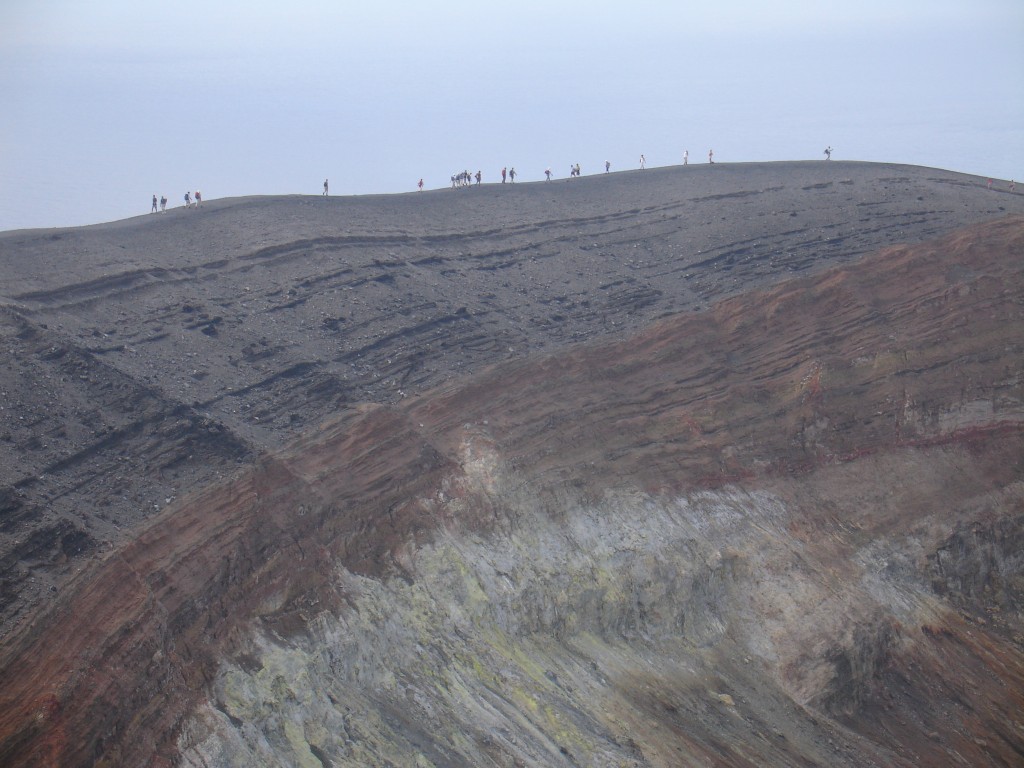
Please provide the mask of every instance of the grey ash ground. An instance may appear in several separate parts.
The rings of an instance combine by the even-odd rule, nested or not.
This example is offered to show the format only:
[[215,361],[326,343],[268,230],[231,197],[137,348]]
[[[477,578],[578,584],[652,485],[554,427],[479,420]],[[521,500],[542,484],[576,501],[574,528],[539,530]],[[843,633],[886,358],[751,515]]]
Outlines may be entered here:
[[621,338],[668,314],[703,309],[724,297],[856,259],[888,245],[923,241],[972,223],[1024,212],[1024,196],[986,187],[983,179],[928,168],[838,162],[673,167],[536,183],[365,197],[260,197],[206,201],[200,210],[175,210],[92,227],[0,233],[0,583],[0,636],[51,598],[86,558],[113,546],[174,499],[360,402],[394,402],[498,362],[594,340]]

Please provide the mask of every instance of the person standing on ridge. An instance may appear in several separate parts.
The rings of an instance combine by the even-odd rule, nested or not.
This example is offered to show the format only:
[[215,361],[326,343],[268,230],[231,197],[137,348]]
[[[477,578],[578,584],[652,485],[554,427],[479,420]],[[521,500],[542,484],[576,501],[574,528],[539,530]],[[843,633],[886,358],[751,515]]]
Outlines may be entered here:
[[201,192],[198,190],[196,190],[195,195],[195,207],[200,207],[202,201]]
[[152,206],[151,211],[152,213],[156,213],[158,209],[157,210],[157,206],[158,202],[155,193],[152,198]]
[[162,195],[160,199],[160,208],[161,212],[164,212],[166,208],[167,203],[167,199],[165,195]]
[[826,161],[830,160],[831,158],[832,148],[828,145],[824,151],[824,153]]
[[418,181],[418,191],[422,191],[424,184],[424,182],[422,178]]
[[328,194],[328,179],[325,179],[325,180],[323,184],[323,196],[327,196]]
[[710,149],[708,155],[710,165],[714,163],[713,156],[713,149]]
[[507,170],[504,166],[501,172],[502,184],[506,183]]
[[646,162],[644,154],[641,154],[640,159],[640,168],[641,170],[645,169],[645,166]]
[[549,183],[551,179],[551,170],[549,166],[545,171],[545,172],[546,179]]
[[475,175],[476,185],[480,185],[481,184],[482,174],[480,170],[478,170]]
[[607,159],[605,163],[606,173],[609,173],[610,171],[610,161],[607,161]]
[[511,168],[509,173],[510,183],[515,183],[515,181],[516,173],[514,168],[515,167]]
[[187,210],[191,205],[191,199],[190,192],[187,191],[184,196],[184,206]]
[[683,160],[683,164],[684,166],[688,165],[688,150],[684,150]]

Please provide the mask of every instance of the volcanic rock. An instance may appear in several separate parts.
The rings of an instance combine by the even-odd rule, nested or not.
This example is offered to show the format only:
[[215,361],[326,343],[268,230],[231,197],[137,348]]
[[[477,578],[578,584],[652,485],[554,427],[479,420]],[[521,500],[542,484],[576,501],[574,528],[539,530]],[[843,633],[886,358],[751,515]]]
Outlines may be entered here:
[[0,759],[6,765],[602,766],[1015,764],[1024,753],[1022,393],[1024,198],[988,189],[976,178],[926,168],[834,162],[671,168],[547,183],[367,198],[246,198],[92,227],[0,234],[0,332],[9,360],[0,377],[0,545],[4,642],[0,658]]

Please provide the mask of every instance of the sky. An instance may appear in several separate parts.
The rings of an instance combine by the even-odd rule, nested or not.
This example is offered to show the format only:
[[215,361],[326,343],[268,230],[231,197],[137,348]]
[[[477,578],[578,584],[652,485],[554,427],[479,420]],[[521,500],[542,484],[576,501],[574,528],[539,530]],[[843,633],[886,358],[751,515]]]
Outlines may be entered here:
[[179,206],[186,191],[202,190],[204,199],[244,195],[320,194],[325,177],[338,195],[412,192],[421,177],[427,188],[446,187],[453,172],[481,170],[485,182],[498,180],[502,166],[515,167],[521,181],[540,180],[546,167],[562,178],[574,162],[584,173],[637,168],[642,152],[649,167],[679,164],[686,149],[692,162],[705,162],[712,147],[717,162],[821,160],[826,145],[841,159],[925,165],[1000,179],[1024,179],[1024,3],[1019,0],[634,0],[620,3],[597,0],[359,0],[207,0],[195,3],[112,0],[0,0],[0,230],[90,224],[147,214],[153,193]]

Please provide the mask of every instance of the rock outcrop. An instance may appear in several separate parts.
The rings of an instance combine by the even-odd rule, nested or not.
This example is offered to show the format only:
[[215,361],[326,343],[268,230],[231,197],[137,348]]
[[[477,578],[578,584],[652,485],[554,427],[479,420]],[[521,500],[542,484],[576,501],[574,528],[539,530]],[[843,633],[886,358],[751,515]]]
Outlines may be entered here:
[[[6,317],[20,372],[39,371],[18,394],[50,426],[55,408],[82,415],[88,391],[106,392],[91,433],[83,417],[38,439],[76,448],[41,477],[30,452],[20,459],[27,474],[0,495],[8,546],[9,622],[0,664],[0,760],[11,765],[608,765],[1011,765],[1024,754],[1022,586],[1024,399],[1024,215],[984,220],[994,199],[952,173],[849,165],[846,180],[813,180],[811,168],[732,168],[733,176],[703,176],[716,209],[691,196],[673,206],[670,193],[694,182],[678,169],[654,176],[664,206],[612,214],[598,178],[565,189],[588,215],[575,220],[530,218],[456,241],[429,237],[444,221],[420,224],[420,239],[358,245],[324,233],[247,255],[225,241],[222,266],[176,264],[105,282],[83,265],[76,288],[14,286]],[[300,296],[295,275],[306,271],[312,304],[342,289],[370,305],[373,290],[445,276],[476,287],[442,295],[426,331],[421,308],[394,330],[366,324],[368,338],[326,327],[300,323],[318,342],[266,331]],[[289,278],[252,280],[254,309],[214,322],[208,296],[226,271],[245,281],[274,262]],[[551,280],[572,264],[602,283],[617,269],[634,275],[625,304],[594,306],[610,290],[592,286],[558,302]],[[121,349],[104,352],[75,343],[103,312],[134,312]],[[203,341],[193,404],[166,381],[143,383],[145,369],[171,377],[183,345]],[[28,532],[44,530],[31,552],[55,590],[33,603],[9,572],[25,567]],[[389,264],[330,267],[322,250],[395,249]],[[788,220],[814,215],[846,234],[840,242],[788,231]],[[198,295],[147,355],[136,352],[184,293]],[[159,511],[108,502],[118,491],[167,493]],[[340,386],[326,383],[349,353],[375,371]],[[502,269],[527,273],[547,248],[544,283],[513,282],[498,292]],[[746,245],[697,247],[701,237],[760,230]],[[94,518],[39,509],[91,496]],[[551,208],[542,184],[514,204],[519,213]],[[579,263],[590,242],[599,255],[617,242],[616,267]],[[839,190],[843,205],[809,212],[793,204]],[[403,300],[372,311],[400,316],[417,292],[402,288]],[[417,199],[358,202],[381,215]],[[213,210],[221,217],[253,215],[256,203]],[[941,191],[943,206],[904,211]],[[883,206],[888,189],[921,192]],[[468,190],[436,205],[473,205]],[[330,361],[324,345],[353,343]],[[95,521],[111,511],[120,534]],[[644,252],[624,261],[623,242]],[[836,214],[869,210],[858,223]],[[681,226],[702,215],[714,224]]]

